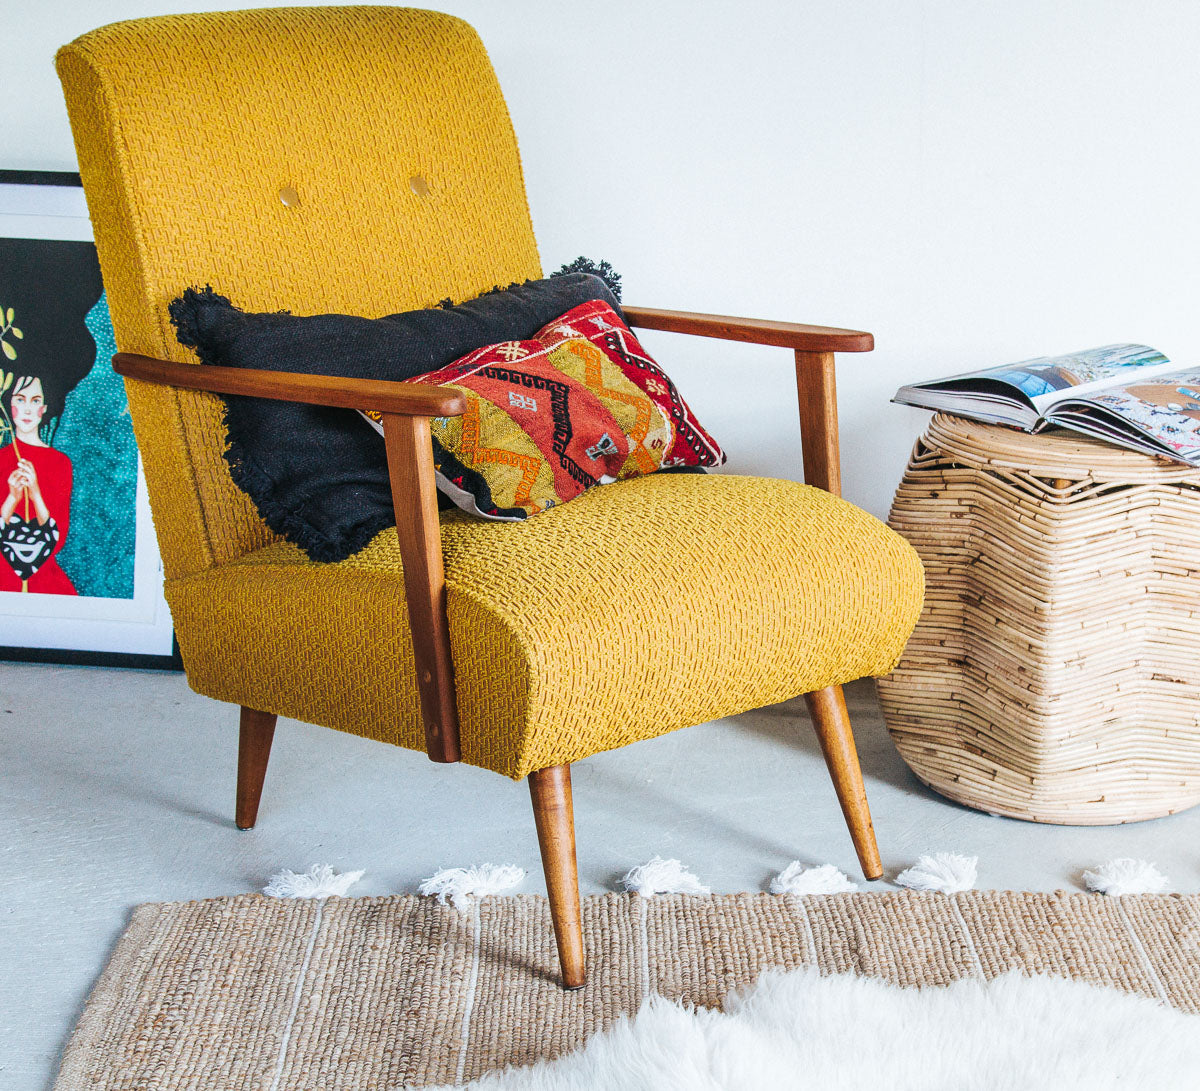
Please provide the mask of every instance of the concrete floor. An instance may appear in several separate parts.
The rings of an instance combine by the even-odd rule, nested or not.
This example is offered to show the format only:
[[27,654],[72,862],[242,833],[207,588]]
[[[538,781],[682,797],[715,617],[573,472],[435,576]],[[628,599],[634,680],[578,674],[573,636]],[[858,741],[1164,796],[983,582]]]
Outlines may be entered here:
[[[93,982],[135,904],[255,891],[280,866],[301,870],[318,861],[367,871],[355,894],[408,892],[439,867],[491,861],[517,863],[531,872],[523,890],[543,890],[526,786],[468,767],[437,767],[421,755],[291,721],[280,723],[257,829],[240,834],[231,824],[237,712],[191,693],[181,674],[0,663],[0,832],[5,880],[0,901],[0,1086],[7,1091],[42,1091],[52,1085],[58,1057]],[[762,889],[790,860],[834,864],[855,876],[856,860],[800,700],[694,728],[591,759],[575,767],[573,779],[582,892],[610,891],[625,870],[657,853],[680,858],[717,892]],[[948,850],[980,855],[979,886],[1042,890],[1076,887],[1081,868],[1121,854],[1155,859],[1182,892],[1200,889],[1200,810],[1128,827],[1056,828],[990,817],[945,801],[920,785],[901,762],[884,731],[870,682],[847,689],[888,878],[926,851]]]

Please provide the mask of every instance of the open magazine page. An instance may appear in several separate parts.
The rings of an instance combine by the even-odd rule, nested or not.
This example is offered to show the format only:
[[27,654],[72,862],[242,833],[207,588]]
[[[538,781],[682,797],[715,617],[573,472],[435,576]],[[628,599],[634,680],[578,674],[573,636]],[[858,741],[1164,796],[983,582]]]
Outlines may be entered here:
[[1113,344],[1061,356],[1035,359],[1011,366],[1011,373],[1028,376],[1024,388],[1041,414],[1061,400],[1120,384],[1169,372],[1174,367],[1164,354],[1148,346],[1137,344]]
[[1033,431],[1041,415],[1061,399],[1129,380],[1135,368],[1140,377],[1170,371],[1173,366],[1163,354],[1143,344],[1115,344],[1059,356],[1041,357],[901,388],[895,397],[896,402],[956,413],[993,423],[1004,423]]
[[1055,405],[1047,415],[1048,422],[1107,439],[1151,453],[1163,455],[1200,466],[1200,368],[1186,368],[1149,376],[1140,376],[1136,382],[1068,398]]
[[1040,414],[1044,414],[1050,407],[1060,400],[1129,380],[1135,368],[1139,377],[1171,370],[1172,365],[1165,355],[1149,346],[1125,343],[1108,345],[1059,356],[1036,358],[975,373],[978,378],[1004,382],[1020,390]]

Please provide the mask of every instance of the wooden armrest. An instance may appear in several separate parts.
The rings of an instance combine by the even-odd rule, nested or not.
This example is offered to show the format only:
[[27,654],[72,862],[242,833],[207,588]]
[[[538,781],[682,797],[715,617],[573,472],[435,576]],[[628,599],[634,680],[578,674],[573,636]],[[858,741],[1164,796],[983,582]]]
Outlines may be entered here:
[[668,310],[623,306],[623,312],[630,326],[788,348],[808,352],[870,352],[874,347],[873,335],[866,332],[828,327]]
[[446,592],[429,417],[462,415],[467,407],[463,393],[438,386],[177,363],[121,352],[112,357],[114,370],[127,378],[192,390],[251,396],[381,413],[405,587],[405,595],[427,751],[432,761],[444,762],[460,761],[459,727],[446,606]]
[[840,465],[838,445],[834,353],[871,351],[874,347],[873,335],[866,332],[789,323],[634,307],[622,307],[626,318],[631,326],[789,348],[794,349],[801,425],[801,438],[806,482],[840,496]]
[[210,393],[241,395],[406,416],[437,417],[456,416],[465,413],[466,401],[461,392],[439,386],[380,380],[354,379],[340,377],[177,363],[129,353],[118,353],[113,358],[114,370],[126,378]]

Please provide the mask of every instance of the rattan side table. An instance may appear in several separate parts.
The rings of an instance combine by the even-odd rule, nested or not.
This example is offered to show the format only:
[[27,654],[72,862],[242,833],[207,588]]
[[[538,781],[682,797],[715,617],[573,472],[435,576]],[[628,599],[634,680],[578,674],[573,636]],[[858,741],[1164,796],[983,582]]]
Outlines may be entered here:
[[953,800],[991,813],[1050,823],[1087,825],[1127,822],[1162,816],[1200,803],[1200,472],[1065,432],[1035,436],[939,414],[918,443],[895,497],[889,523],[915,546],[927,570],[925,609],[898,669],[878,684],[886,724],[904,759],[922,781]]

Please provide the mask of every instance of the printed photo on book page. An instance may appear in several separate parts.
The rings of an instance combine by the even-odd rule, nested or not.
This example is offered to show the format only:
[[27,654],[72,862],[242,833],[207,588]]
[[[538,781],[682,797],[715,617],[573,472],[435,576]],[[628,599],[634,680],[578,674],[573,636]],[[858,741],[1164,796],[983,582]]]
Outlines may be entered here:
[[1092,392],[1079,400],[1073,398],[1055,406],[1047,418],[1050,422],[1085,431],[1122,442],[1120,429],[1123,424],[1155,441],[1149,449],[1161,444],[1164,453],[1194,464],[1200,462],[1200,368],[1186,368],[1148,378],[1142,378],[1126,385]]
[[1141,344],[1113,344],[1064,355],[1036,358],[975,373],[976,377],[1006,382],[1024,392],[1037,408],[1041,409],[1064,396],[1063,391],[1069,391],[1074,396],[1121,379],[1135,369],[1156,368],[1170,363],[1167,357],[1156,349]]

